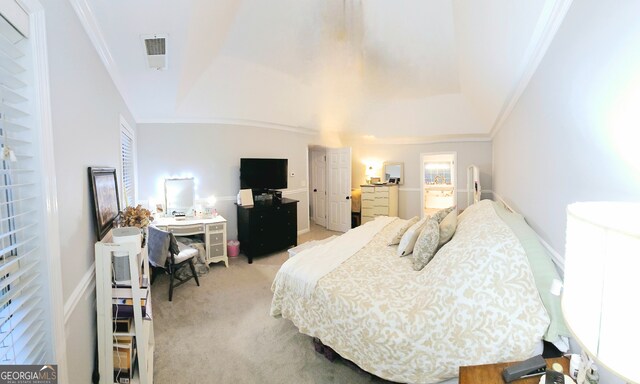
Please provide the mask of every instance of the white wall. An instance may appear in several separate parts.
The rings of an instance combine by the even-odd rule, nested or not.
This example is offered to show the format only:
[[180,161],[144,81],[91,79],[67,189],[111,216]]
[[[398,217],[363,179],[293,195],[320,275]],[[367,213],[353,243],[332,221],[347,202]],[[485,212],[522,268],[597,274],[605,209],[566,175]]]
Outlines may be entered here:
[[[365,183],[365,162],[373,162],[382,166],[382,162],[404,162],[404,184],[400,185],[399,202],[399,217],[408,218],[421,215],[421,176],[421,153],[438,152],[457,152],[458,200],[458,206],[461,210],[466,207],[467,196],[466,191],[466,171],[468,166],[474,164],[480,168],[480,178],[482,189],[489,192],[492,188],[492,143],[487,141],[477,142],[458,142],[423,144],[366,144],[355,142],[346,143],[352,146],[352,187],[356,188]],[[486,194],[482,197],[490,196]]]
[[309,229],[308,202],[308,164],[307,157],[308,145],[313,144],[317,137],[306,134],[271,129],[225,125],[201,124],[139,124],[138,129],[138,155],[139,197],[141,201],[154,197],[160,201],[163,197],[162,183],[165,177],[177,175],[192,174],[197,180],[197,196],[203,199],[213,194],[217,199],[216,210],[228,220],[228,239],[237,239],[237,228],[235,198],[240,188],[239,175],[240,157],[259,157],[288,158],[289,173],[295,172],[295,177],[289,176],[288,187],[282,194],[286,197],[298,200],[298,231],[304,231]]
[[59,229],[63,286],[63,297],[66,303],[77,303],[68,312],[69,320],[65,323],[70,383],[90,383],[94,364],[96,332],[95,327],[95,294],[91,283],[92,279],[82,280],[93,272],[95,231],[87,170],[88,166],[102,166],[119,167],[119,120],[121,113],[135,130],[134,121],[69,3],[64,0],[40,1],[45,9],[50,77],[52,117],[59,215],[60,220]]
[[[538,69],[517,105],[494,141],[494,190],[512,206],[522,212],[533,227],[560,254],[564,253],[567,204],[578,201],[637,201],[640,194],[640,130],[640,113],[638,107],[640,96],[640,24],[637,19],[640,9],[640,2],[630,0],[611,3],[594,0],[574,1],[564,21]],[[617,382],[606,371],[602,383]]]

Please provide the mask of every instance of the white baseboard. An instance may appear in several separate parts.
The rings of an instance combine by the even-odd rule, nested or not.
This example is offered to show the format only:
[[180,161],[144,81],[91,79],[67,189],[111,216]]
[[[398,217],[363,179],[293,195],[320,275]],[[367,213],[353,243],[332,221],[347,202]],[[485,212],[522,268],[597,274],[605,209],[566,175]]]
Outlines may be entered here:
[[306,229],[299,230],[297,233],[298,236],[306,233],[310,232],[310,228],[306,228]]

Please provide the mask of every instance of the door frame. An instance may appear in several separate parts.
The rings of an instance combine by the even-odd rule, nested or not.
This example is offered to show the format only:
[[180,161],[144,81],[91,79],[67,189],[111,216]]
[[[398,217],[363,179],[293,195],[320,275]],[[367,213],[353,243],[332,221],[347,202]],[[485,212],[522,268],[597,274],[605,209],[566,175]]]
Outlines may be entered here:
[[453,171],[452,182],[454,189],[453,195],[454,199],[454,206],[457,211],[458,203],[458,168],[457,151],[441,151],[439,152],[426,152],[420,153],[419,162],[419,171],[420,173],[419,178],[421,199],[420,204],[421,218],[424,218],[425,212],[425,206],[424,208],[425,200],[424,177],[424,158],[428,156],[437,156],[442,155],[453,156],[454,167]]
[[[348,150],[349,158],[348,163],[348,170],[347,174],[348,176],[347,187],[348,191],[345,191],[345,198],[348,202],[348,206],[345,227],[337,229],[337,231],[346,232],[351,229],[351,203],[352,182],[353,176],[353,165],[352,161],[353,155],[353,151],[351,147],[339,147],[335,148],[326,148],[326,170],[327,174],[326,177],[327,203],[326,202],[327,212],[326,221],[327,225],[327,229],[331,230],[330,225],[332,219],[330,206],[331,204],[331,179],[330,174],[331,168],[329,159],[331,150]],[[343,204],[344,201],[340,200]]]
[[[310,171],[308,172],[309,178],[308,182],[309,190],[310,212],[312,207],[312,209],[314,216],[309,215],[309,219],[314,221],[315,224],[327,228],[327,203],[326,205],[327,197],[326,193],[327,187],[327,177],[326,156],[326,152],[327,148],[319,146],[309,146],[307,153],[307,163]],[[325,170],[324,175],[325,183],[325,198],[324,221],[324,225],[320,224],[316,221],[316,215],[317,209],[316,202],[314,198],[315,195],[313,182],[313,178],[316,173],[313,154],[314,153],[322,153],[325,158]]]

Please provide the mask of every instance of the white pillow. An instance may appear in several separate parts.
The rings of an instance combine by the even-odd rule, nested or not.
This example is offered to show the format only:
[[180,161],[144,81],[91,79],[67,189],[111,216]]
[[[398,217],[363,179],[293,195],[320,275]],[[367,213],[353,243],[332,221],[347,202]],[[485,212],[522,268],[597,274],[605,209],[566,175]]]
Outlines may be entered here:
[[413,249],[417,239],[420,234],[423,227],[429,217],[425,217],[414,224],[406,231],[402,237],[398,246],[397,252],[398,256],[404,256],[408,255],[413,252]]
[[403,223],[393,232],[388,243],[389,246],[399,244],[405,232],[420,219],[416,216],[408,220],[402,220]]
[[457,216],[455,211],[451,211],[441,222],[439,225],[439,239],[438,248],[439,248],[448,242],[453,236],[455,232],[457,225]]
[[413,270],[420,271],[425,267],[433,257],[438,247],[440,231],[439,230],[439,225],[436,219],[432,217],[427,221],[416,242],[413,254]]

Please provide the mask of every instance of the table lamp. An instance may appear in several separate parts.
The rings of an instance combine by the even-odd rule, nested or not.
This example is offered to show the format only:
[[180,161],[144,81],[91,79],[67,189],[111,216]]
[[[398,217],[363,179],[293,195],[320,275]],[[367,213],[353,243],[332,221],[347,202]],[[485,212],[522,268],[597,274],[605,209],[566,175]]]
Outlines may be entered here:
[[640,383],[640,362],[637,357],[640,344],[640,303],[638,297],[640,293],[640,203],[600,202],[572,203],[567,209],[567,229],[564,286],[562,309],[566,323],[576,340],[589,356],[601,365],[628,382]]

